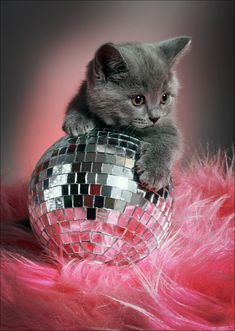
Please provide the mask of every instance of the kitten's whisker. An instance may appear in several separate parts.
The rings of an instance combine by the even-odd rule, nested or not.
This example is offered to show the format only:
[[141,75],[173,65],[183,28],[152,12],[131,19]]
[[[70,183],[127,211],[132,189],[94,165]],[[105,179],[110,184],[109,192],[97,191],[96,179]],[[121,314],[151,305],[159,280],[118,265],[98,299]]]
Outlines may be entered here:
[[132,134],[133,132],[133,128],[130,124],[127,126],[128,130],[128,134]]
[[135,132],[135,127],[134,127],[130,125],[130,134],[134,134]]
[[128,127],[128,133],[129,135],[131,131],[131,127],[128,123],[127,129]]
[[129,125],[127,125],[125,130],[128,135],[129,133]]

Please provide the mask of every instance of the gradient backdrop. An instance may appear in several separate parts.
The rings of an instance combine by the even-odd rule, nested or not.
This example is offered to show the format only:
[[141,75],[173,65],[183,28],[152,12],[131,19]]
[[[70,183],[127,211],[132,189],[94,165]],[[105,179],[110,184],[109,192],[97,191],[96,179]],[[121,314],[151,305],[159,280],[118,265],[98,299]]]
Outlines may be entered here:
[[[178,118],[184,132],[187,146],[196,145],[206,149],[207,143],[211,145],[211,150],[215,151],[220,147],[231,151],[234,129],[234,2],[230,1],[1,1],[1,34],[2,38],[1,57],[1,70],[2,74],[1,87],[1,158],[2,180],[8,183],[28,176],[43,152],[56,140],[63,135],[61,128],[65,107],[84,78],[86,65],[101,44],[108,41],[117,42],[133,41],[154,42],[180,35],[188,35],[192,37],[192,49],[178,66],[178,75],[182,86],[178,99]],[[187,158],[191,157],[192,151],[188,148]]]

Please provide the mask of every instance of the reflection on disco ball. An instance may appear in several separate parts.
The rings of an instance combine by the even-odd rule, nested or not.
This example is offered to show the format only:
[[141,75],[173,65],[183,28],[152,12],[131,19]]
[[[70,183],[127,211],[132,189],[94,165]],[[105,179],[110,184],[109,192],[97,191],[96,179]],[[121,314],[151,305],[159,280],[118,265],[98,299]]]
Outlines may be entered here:
[[134,171],[135,161],[138,157],[138,149],[141,139],[135,136],[118,131],[105,129],[94,129],[88,133],[77,137],[66,136],[60,139],[47,150],[36,166],[31,178],[29,188],[29,211],[32,228],[39,241],[49,252],[71,258],[87,259],[99,263],[122,266],[141,260],[150,254],[152,250],[159,247],[169,233],[173,208],[173,187],[170,181],[168,186],[155,193],[146,190],[139,185],[137,176]]

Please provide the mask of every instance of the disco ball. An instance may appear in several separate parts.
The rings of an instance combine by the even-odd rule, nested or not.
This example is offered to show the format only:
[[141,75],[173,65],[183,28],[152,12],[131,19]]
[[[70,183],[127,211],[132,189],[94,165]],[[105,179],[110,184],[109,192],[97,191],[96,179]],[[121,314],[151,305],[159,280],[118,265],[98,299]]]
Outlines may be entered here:
[[60,139],[48,149],[38,162],[32,175],[29,185],[29,210],[31,225],[34,232],[39,241],[48,252],[69,258],[85,259],[99,263],[121,266],[137,262],[148,256],[151,251],[159,247],[169,233],[173,210],[173,186],[170,179],[168,186],[156,192],[148,191],[140,186],[135,170],[135,162],[138,157],[138,148],[141,142],[139,137],[115,130],[101,129],[94,129],[88,133],[77,137],[66,136]]

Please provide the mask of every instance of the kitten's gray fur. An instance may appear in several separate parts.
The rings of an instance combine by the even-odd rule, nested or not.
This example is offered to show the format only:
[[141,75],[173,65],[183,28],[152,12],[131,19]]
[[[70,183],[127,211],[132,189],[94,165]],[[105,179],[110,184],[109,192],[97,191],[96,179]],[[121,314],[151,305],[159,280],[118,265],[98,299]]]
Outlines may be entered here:
[[[128,43],[116,45],[109,43],[102,45],[97,51],[92,61],[88,64],[86,80],[82,84],[78,92],[68,106],[63,126],[65,132],[74,136],[85,133],[97,126],[103,126],[123,129],[129,132],[135,132],[143,138],[139,159],[136,163],[136,170],[139,175],[140,182],[150,188],[158,189],[167,184],[172,165],[180,150],[180,137],[174,117],[174,99],[177,93],[178,86],[176,77],[173,69],[180,56],[188,47],[191,41],[189,37],[179,37],[154,44],[146,43]],[[130,98],[135,95],[144,95],[146,104],[137,107],[133,105]],[[163,93],[169,94],[170,98],[166,104],[161,104],[160,100]],[[160,118],[157,122],[153,122],[154,118]]]

